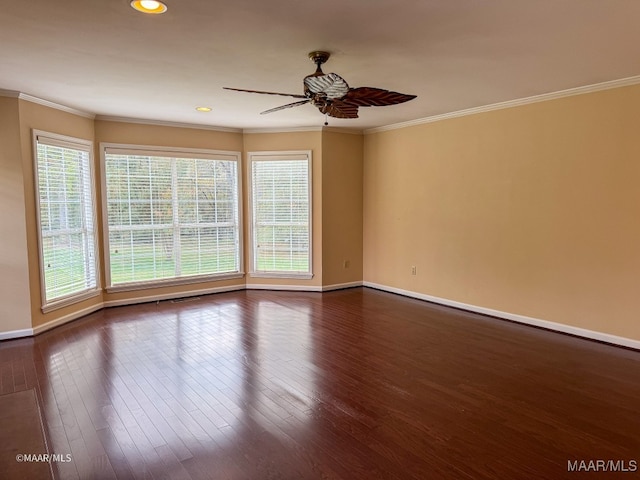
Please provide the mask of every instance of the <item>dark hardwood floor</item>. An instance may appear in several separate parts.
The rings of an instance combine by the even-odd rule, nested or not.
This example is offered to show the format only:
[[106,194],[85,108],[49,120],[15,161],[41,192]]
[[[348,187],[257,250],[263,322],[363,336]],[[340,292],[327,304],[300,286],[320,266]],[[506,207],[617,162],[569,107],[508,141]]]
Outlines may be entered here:
[[63,479],[179,479],[262,480],[325,479],[329,480],[637,478],[640,472],[568,471],[572,462],[614,461],[607,466],[630,470],[640,461],[640,352],[624,349],[447,308],[370,289],[356,288],[326,293],[244,291],[212,295],[183,302],[165,302],[107,309],[33,338],[0,342],[0,395],[34,389],[41,409],[50,454],[71,455],[71,461],[53,461],[54,476]]

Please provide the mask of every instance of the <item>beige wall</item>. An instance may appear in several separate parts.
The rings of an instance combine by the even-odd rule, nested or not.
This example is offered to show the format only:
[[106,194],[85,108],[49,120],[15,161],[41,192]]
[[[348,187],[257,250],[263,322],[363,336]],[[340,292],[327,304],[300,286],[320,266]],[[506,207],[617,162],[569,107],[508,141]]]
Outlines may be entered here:
[[[367,135],[365,139],[364,190],[364,280],[450,300],[638,340],[640,336],[640,296],[637,291],[640,266],[640,85],[566,98]],[[417,275],[411,276],[411,265],[417,266]]]
[[23,172],[20,136],[20,122],[19,99],[0,97],[0,236],[2,244],[0,251],[0,338],[2,332],[31,329],[31,308],[29,274],[29,253],[27,249],[25,199],[23,183]]
[[[322,212],[323,184],[322,169],[323,159],[321,131],[313,132],[268,133],[244,134],[244,181],[247,188],[249,184],[247,173],[247,153],[251,152],[264,151],[312,150],[312,222],[313,278],[309,280],[298,279],[264,278],[251,277],[247,274],[246,283],[252,285],[268,285],[321,286],[323,282],[322,260],[324,253],[322,241]],[[245,270],[249,271],[250,242],[248,237],[249,231],[249,226],[246,222],[245,235]],[[249,208],[249,189],[245,188],[243,201],[244,207],[244,218],[250,222]]]
[[[640,336],[640,301],[636,286],[640,271],[640,135],[640,85],[522,106],[361,136],[331,131],[249,134],[93,120],[15,98],[0,98],[0,155],[3,249],[0,259],[3,307],[0,333],[44,325],[107,301],[122,302],[148,296],[249,285],[315,287],[362,281],[482,307],[638,340]],[[203,148],[243,152],[243,183],[247,183],[247,151],[311,150],[313,154],[313,219],[314,279],[305,280],[247,278],[176,287],[108,294],[43,315],[41,309],[31,129],[33,128],[95,141],[97,173],[100,142]],[[244,196],[245,266],[248,270],[248,190]],[[417,266],[417,275],[411,275],[411,265]]]
[[[26,223],[26,233],[31,299],[31,323],[33,328],[99,304],[103,301],[100,295],[71,306],[61,308],[45,314],[41,311],[42,301],[40,281],[36,207],[32,129],[42,130],[92,141],[94,137],[94,123],[93,119],[71,114],[66,112],[27,101],[20,100],[20,135],[23,175],[22,179],[25,197]],[[94,176],[98,169],[94,168]]]
[[329,286],[362,281],[363,203],[362,177],[363,169],[363,139],[362,135],[325,131],[322,137],[322,204],[323,286]]
[[[13,193],[3,189],[3,198],[14,195],[19,208],[12,208],[7,215],[21,209],[25,216],[12,216],[11,229],[17,250],[6,257],[14,262],[14,267],[23,269],[23,279],[28,288],[19,285],[19,276],[14,270],[12,286],[23,295],[23,313],[6,316],[22,320],[0,326],[0,331],[6,331],[33,328],[68,318],[79,312],[87,311],[104,302],[120,303],[159,296],[175,296],[195,290],[199,291],[249,285],[309,287],[361,281],[362,275],[362,136],[330,132],[303,132],[250,134],[97,120],[75,115],[26,101],[2,97],[4,108],[0,120],[8,126],[2,130],[9,137],[3,144],[3,170],[12,181]],[[101,285],[105,285],[106,252],[102,250],[100,159],[100,142],[243,151],[243,182],[247,182],[246,151],[312,150],[313,202],[313,278],[309,280],[247,278],[123,292],[109,293],[45,314],[41,312],[41,300],[32,143],[32,129],[92,140],[95,145],[94,159],[97,208],[99,230]],[[243,200],[244,216],[244,263],[247,270],[249,264],[248,191],[245,187]],[[327,149],[326,165],[323,159],[323,147]],[[349,268],[343,268],[343,260],[349,260]],[[328,272],[326,281],[323,276],[325,265]],[[2,270],[8,272],[12,267],[7,264]],[[14,311],[19,302],[13,301]],[[22,223],[14,226],[16,218]]]
[[[0,97],[0,125],[2,129],[2,143],[0,149],[0,170],[3,174],[2,191],[3,207],[0,211],[3,231],[2,282],[2,295],[6,294],[0,328],[0,333],[31,329],[60,322],[99,307],[104,303],[117,304],[163,296],[178,296],[195,291],[200,292],[244,287],[245,283],[313,287],[322,285],[322,132],[301,132],[288,134],[247,134],[209,130],[96,120],[15,98]],[[33,129],[95,141],[94,166],[98,218],[101,284],[105,285],[106,252],[102,249],[100,159],[100,142],[113,143],[197,148],[243,152],[243,182],[246,182],[246,151],[277,150],[311,150],[313,154],[313,218],[314,278],[310,280],[270,279],[251,279],[243,278],[157,288],[109,293],[105,292],[94,298],[43,314],[41,310],[41,301],[32,135]],[[245,230],[245,270],[248,264],[247,192],[243,199]]]

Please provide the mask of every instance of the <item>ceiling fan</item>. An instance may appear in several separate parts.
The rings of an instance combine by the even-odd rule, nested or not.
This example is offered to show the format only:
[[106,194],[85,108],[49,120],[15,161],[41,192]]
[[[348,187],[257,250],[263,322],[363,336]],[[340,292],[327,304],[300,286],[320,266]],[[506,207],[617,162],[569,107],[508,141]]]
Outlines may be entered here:
[[309,57],[316,65],[316,71],[304,78],[304,95],[222,87],[228,90],[273,95],[287,96],[302,99],[302,100],[280,106],[261,112],[262,115],[310,103],[318,108],[322,114],[337,118],[358,118],[358,108],[368,106],[386,106],[400,104],[414,99],[417,95],[409,95],[377,88],[369,87],[350,88],[345,80],[335,73],[325,74],[320,67],[330,58],[330,53],[323,51],[309,52]]

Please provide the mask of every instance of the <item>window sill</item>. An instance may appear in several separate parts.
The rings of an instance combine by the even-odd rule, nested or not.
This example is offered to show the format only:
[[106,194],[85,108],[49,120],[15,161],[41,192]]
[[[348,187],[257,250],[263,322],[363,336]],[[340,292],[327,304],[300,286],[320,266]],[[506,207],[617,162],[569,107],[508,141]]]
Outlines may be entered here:
[[252,272],[248,275],[252,278],[276,278],[299,279],[312,279],[314,274],[310,273],[306,273],[286,272]]
[[41,307],[41,311],[45,314],[80,302],[100,295],[102,290],[96,288],[76,294],[61,298],[57,300],[54,300],[46,304]]
[[120,284],[107,287],[106,290],[109,293],[132,291],[157,288],[177,286],[226,280],[242,278],[244,277],[244,272],[234,272],[234,273],[199,276],[187,277],[153,281]]

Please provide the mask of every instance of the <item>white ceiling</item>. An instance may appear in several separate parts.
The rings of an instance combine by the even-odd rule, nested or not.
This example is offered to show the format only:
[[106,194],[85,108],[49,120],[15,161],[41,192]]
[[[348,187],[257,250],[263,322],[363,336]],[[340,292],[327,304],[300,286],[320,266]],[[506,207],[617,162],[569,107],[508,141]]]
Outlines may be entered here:
[[[310,127],[320,127],[325,119],[311,104],[262,116],[259,112],[294,100],[289,98],[225,91],[222,86],[302,94],[302,78],[315,70],[307,55],[311,50],[328,50],[332,55],[323,71],[341,74],[352,87],[371,86],[417,95],[416,100],[396,106],[361,108],[359,120],[328,119],[331,126],[368,129],[531,96],[640,75],[640,0],[165,0],[170,10],[162,15],[144,15],[130,8],[128,0],[0,0],[0,89],[16,91],[97,115],[248,129]],[[212,106],[212,113],[195,112],[197,105]]]

